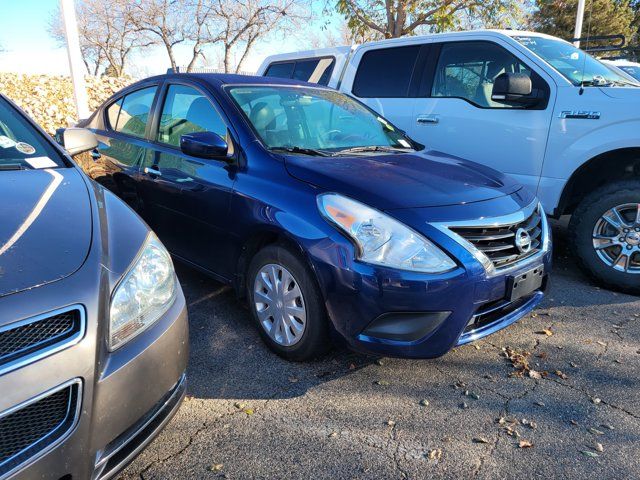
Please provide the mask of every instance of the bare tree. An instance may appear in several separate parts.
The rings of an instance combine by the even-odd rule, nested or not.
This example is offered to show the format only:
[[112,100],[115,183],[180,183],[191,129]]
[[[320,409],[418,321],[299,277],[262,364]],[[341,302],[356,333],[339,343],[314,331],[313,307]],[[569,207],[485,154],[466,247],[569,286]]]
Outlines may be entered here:
[[219,42],[221,38],[218,34],[212,32],[212,28],[215,24],[216,6],[214,2],[206,0],[194,0],[189,7],[192,13],[193,20],[187,33],[188,40],[192,42],[192,56],[187,68],[187,72],[191,72],[194,68],[199,58],[206,60],[204,50],[207,45]]
[[[127,0],[85,0],[77,3],[76,9],[82,54],[88,73],[96,75],[104,68],[106,73],[113,76],[120,76],[124,74],[128,58],[134,50],[148,46],[152,43],[139,33],[131,21],[133,12],[131,3]],[[56,9],[50,23],[49,30],[52,36],[61,44],[66,43],[60,11]]]
[[132,22],[138,31],[147,35],[150,40],[161,43],[166,49],[173,70],[177,72],[177,63],[175,59],[174,47],[186,40],[185,26],[186,8],[186,2],[183,0],[138,0],[133,3],[133,9]]
[[299,0],[215,0],[215,26],[210,29],[217,32],[212,39],[211,43],[220,42],[223,50],[222,59],[223,67],[225,72],[239,72],[252,49],[257,41],[275,33],[284,34],[289,29],[295,26],[307,13],[308,9],[304,9],[304,3]]

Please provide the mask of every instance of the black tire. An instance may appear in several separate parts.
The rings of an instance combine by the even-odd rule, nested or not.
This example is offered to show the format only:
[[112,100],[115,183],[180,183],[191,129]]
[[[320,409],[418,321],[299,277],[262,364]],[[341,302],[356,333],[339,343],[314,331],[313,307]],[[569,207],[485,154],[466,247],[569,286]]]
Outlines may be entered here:
[[[315,276],[310,268],[299,255],[286,246],[279,244],[267,245],[255,255],[249,265],[246,284],[248,305],[257,328],[263,340],[269,347],[273,351],[282,357],[292,361],[307,361],[321,356],[327,352],[330,346],[328,330],[328,319],[320,291]],[[272,339],[260,322],[255,302],[254,283],[258,274],[263,267],[270,264],[278,264],[290,272],[301,291],[306,311],[306,322],[303,333],[297,343],[289,346],[283,345]]]
[[[593,245],[593,233],[597,222],[605,213],[614,207],[630,203],[640,203],[640,181],[634,180],[625,180],[608,184],[596,190],[584,198],[572,215],[569,225],[570,242],[578,261],[578,265],[582,268],[584,272],[601,285],[606,288],[636,295],[640,294],[640,274],[619,271],[608,265],[598,256]],[[634,261],[639,255],[635,254]]]

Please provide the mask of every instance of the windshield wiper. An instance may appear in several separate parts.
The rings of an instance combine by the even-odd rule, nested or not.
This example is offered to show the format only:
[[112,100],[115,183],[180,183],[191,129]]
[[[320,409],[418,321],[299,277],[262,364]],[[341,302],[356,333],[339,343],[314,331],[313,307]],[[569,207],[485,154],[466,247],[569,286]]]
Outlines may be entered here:
[[0,164],[0,170],[27,170],[28,168],[21,164]]
[[407,153],[410,151],[416,151],[411,148],[403,148],[387,146],[361,146],[359,147],[355,147],[343,149],[336,152],[335,154],[338,155],[367,152],[376,152]]
[[310,148],[299,147],[295,146],[290,147],[286,147],[272,147],[268,149],[271,151],[283,151],[291,153],[297,153],[316,156],[330,156],[330,153],[321,150]]

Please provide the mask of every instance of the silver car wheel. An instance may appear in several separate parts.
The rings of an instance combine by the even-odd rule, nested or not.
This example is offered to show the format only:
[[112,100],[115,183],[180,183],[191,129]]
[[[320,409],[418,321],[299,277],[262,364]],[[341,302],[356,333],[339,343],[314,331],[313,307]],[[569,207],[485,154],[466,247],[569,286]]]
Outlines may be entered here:
[[298,283],[291,273],[281,265],[275,264],[266,264],[259,270],[254,281],[254,307],[261,325],[272,340],[283,346],[293,346],[300,341],[304,333],[306,325],[306,310],[303,296]]
[[593,246],[598,256],[605,264],[614,269],[625,273],[640,274],[640,203],[628,203],[613,208],[604,213],[596,223],[593,232]]

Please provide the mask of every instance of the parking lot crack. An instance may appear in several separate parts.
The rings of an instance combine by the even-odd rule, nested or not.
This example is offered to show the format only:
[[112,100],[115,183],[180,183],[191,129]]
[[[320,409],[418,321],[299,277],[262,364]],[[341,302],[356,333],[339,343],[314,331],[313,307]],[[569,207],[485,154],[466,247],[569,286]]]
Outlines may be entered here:
[[[551,381],[556,384],[573,390],[582,394],[588,397],[592,402],[594,395],[586,390],[577,386],[566,383],[554,378],[550,377],[546,377],[545,380]],[[607,401],[603,399],[600,399],[599,403],[607,406],[613,409],[621,412],[637,420],[640,420],[640,415],[637,414],[625,408]]]
[[181,448],[175,452],[162,458],[158,458],[147,465],[140,471],[139,476],[140,480],[145,480],[145,476],[150,469],[157,465],[162,464],[180,455],[192,446],[194,441],[197,436],[208,428],[208,424],[204,422],[189,438],[185,445]]

